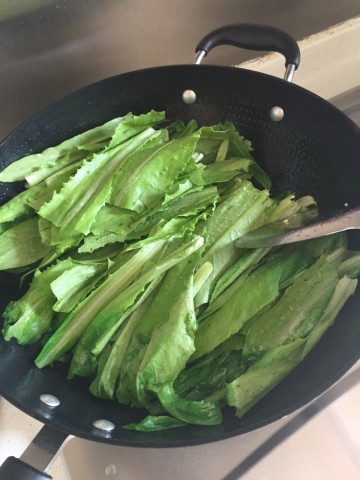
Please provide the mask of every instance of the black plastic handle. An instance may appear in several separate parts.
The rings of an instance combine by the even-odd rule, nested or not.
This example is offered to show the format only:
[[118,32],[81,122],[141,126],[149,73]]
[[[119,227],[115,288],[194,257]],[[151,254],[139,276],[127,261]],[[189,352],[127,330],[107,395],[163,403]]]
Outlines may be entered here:
[[25,463],[19,459],[15,457],[8,457],[5,461],[0,468],[0,480],[52,480],[52,477],[44,473]]
[[286,60],[285,65],[293,64],[297,70],[300,63],[300,51],[297,42],[292,36],[280,29],[273,27],[259,24],[239,23],[224,26],[212,31],[203,38],[198,44],[195,52],[204,51],[206,56],[212,48],[222,45],[230,45],[250,50],[267,51],[277,52],[283,54]]

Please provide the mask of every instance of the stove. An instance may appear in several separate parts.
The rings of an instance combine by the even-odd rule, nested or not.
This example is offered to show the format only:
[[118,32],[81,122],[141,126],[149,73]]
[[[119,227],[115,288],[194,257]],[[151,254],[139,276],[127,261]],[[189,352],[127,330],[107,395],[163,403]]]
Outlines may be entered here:
[[[104,445],[75,438],[69,439],[50,466],[48,472],[56,480],[134,480],[138,479],[157,480],[234,480],[240,478],[247,480],[314,480],[360,479],[360,419],[358,406],[360,402],[360,361],[335,386],[301,410],[272,424],[245,435],[205,445],[169,449],[135,448]],[[360,125],[360,52],[352,47],[360,41],[360,16],[301,40],[302,64],[293,81],[298,84],[318,94],[336,105]],[[0,465],[8,455],[19,456],[43,425],[39,422],[21,412],[0,397]],[[276,53],[242,63],[241,67],[262,71],[279,76],[283,76],[283,61]]]

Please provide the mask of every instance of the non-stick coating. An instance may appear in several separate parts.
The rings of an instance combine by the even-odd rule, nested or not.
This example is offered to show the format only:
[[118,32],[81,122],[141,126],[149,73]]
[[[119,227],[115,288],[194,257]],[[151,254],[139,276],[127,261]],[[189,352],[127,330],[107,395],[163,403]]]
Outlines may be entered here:
[[[204,65],[200,66],[169,66],[133,72],[103,80],[66,97],[45,109],[15,130],[0,146],[0,169],[20,157],[59,143],[63,139],[130,111],[136,114],[147,112],[151,109],[165,110],[170,120],[195,118],[202,124],[213,124],[231,120],[244,136],[252,141],[255,157],[273,179],[275,193],[286,190],[294,191],[298,195],[311,194],[317,197],[321,211],[344,208],[345,203],[351,207],[360,204],[360,190],[357,185],[360,174],[360,135],[358,127],[340,112],[325,101],[305,90],[273,77],[240,69]],[[37,347],[20,347],[14,342],[0,341],[0,393],[21,409],[40,420],[76,436],[117,444],[147,446],[178,446],[212,441],[247,432],[278,419],[311,401],[339,379],[359,359],[360,347],[360,294],[358,291],[344,308],[334,325],[300,366],[286,379],[241,419],[237,419],[232,409],[225,409],[223,425],[216,427],[191,426],[162,432],[146,434],[124,430],[121,425],[143,418],[144,412],[122,406],[114,402],[98,400],[88,394],[86,381],[80,379],[70,382],[65,380],[66,372],[60,368],[35,369],[32,362]],[[19,295],[17,278],[11,274],[2,273],[0,277],[2,310],[9,300]],[[102,434],[93,428],[92,422],[100,417],[110,420],[117,426],[111,434]],[[42,406],[38,396],[44,393],[55,394],[61,401],[61,405],[52,411]],[[1,203],[10,198],[21,187],[4,185],[0,187]],[[182,100],[182,92],[187,89],[193,89],[198,97],[194,105],[185,105]],[[273,106],[281,106],[286,114],[281,122],[271,121],[269,114]],[[355,233],[350,238],[351,247],[360,249],[360,236]]]

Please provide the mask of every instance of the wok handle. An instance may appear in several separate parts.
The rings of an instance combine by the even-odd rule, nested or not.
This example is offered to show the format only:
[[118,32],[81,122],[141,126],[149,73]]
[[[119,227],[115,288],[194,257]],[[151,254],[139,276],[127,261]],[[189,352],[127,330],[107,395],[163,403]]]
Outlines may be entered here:
[[7,458],[4,463],[0,466],[0,480],[52,480],[52,477],[44,472],[48,467],[63,444],[71,438],[69,435],[49,425],[44,425],[31,442],[21,456],[21,458],[17,458],[12,456]]
[[284,78],[291,81],[294,72],[298,67],[300,63],[300,52],[298,44],[294,38],[284,31],[277,28],[266,25],[245,23],[232,24],[221,27],[212,31],[200,40],[196,48],[196,55],[194,63],[199,64],[204,56],[205,56],[214,48],[221,45],[230,45],[245,49],[261,51],[274,51],[283,54],[285,58],[285,64],[287,71]]
[[19,459],[13,456],[7,458],[0,468],[0,480],[52,480],[52,477],[44,473],[25,463]]

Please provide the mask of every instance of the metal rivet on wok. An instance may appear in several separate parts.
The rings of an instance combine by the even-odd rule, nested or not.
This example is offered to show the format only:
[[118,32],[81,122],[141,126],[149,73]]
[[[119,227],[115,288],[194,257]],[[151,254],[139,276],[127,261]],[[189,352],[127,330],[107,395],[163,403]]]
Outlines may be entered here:
[[55,407],[59,406],[61,402],[60,401],[56,396],[49,394],[41,394],[39,398],[42,403],[50,407]]
[[104,419],[98,419],[93,422],[93,426],[98,429],[107,432],[111,432],[113,429],[114,431],[115,426],[111,421]]
[[182,98],[185,104],[191,104],[195,103],[196,99],[196,93],[192,90],[185,90],[182,95]]
[[282,120],[284,116],[284,111],[281,107],[277,106],[274,106],[270,111],[270,117],[273,121],[277,122]]

